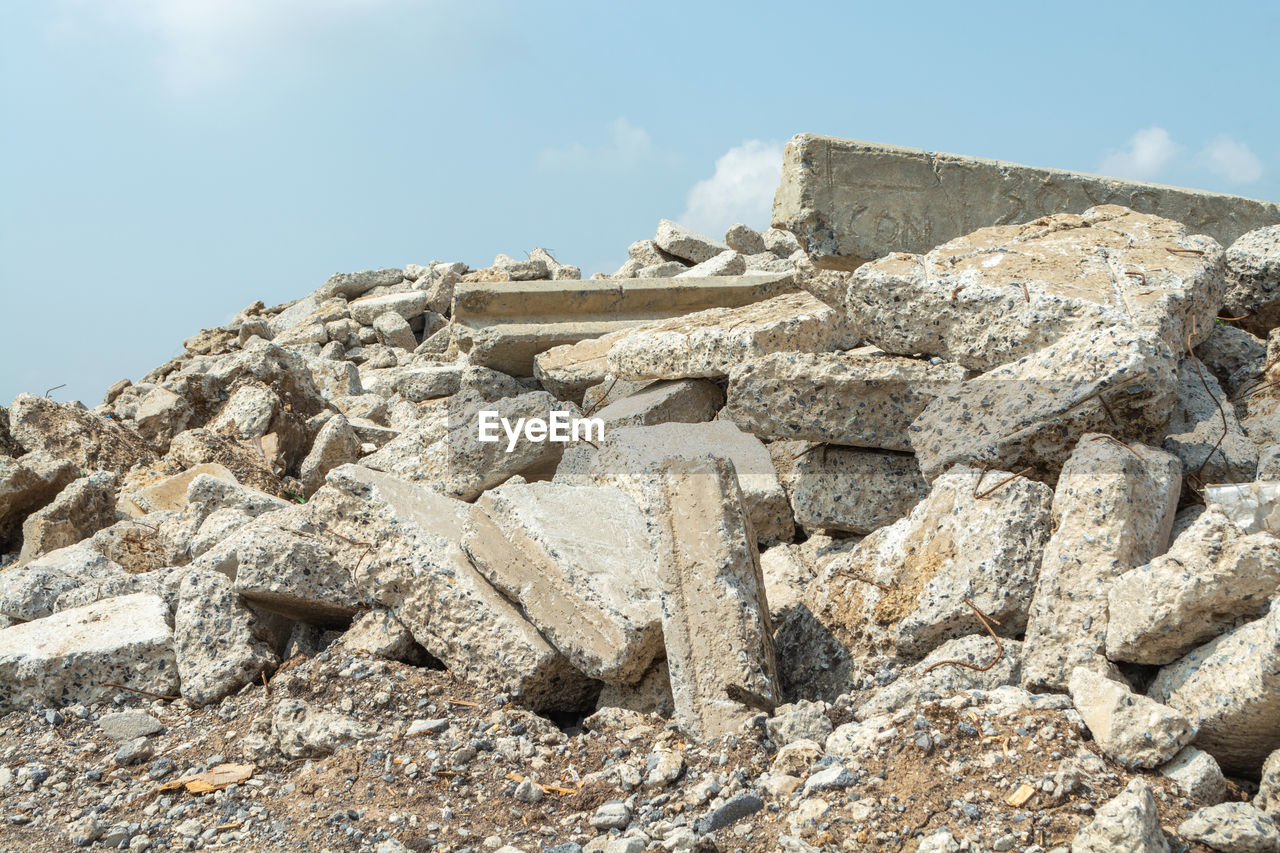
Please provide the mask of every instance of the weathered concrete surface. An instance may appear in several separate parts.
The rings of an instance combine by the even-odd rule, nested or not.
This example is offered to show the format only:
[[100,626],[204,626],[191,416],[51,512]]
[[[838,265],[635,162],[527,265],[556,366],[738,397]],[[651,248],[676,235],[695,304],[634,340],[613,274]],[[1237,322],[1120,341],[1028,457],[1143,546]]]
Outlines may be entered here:
[[1145,664],[1168,664],[1200,644],[1235,627],[1239,620],[1261,617],[1280,585],[1280,540],[1265,532],[1246,535],[1216,507],[1210,507],[1172,543],[1169,551],[1144,566],[1126,572],[1116,579],[1108,595],[1107,658]]
[[1142,778],[1134,778],[1120,794],[1098,808],[1094,819],[1077,833],[1071,843],[1071,853],[1169,853],[1170,847],[1161,826],[1155,800],[1147,781]]
[[441,660],[458,677],[495,685],[534,710],[577,707],[591,691],[591,682],[542,636],[520,611],[476,570],[461,546],[473,507],[436,491],[355,465],[344,465],[328,473],[327,483],[308,503],[319,516],[326,519],[336,560],[358,578],[359,584],[376,602],[390,609],[427,651]]
[[1269,753],[1280,746],[1280,603],[1278,599],[1263,618],[1248,623],[1197,648],[1161,670],[1148,691],[1149,695],[1186,715],[1200,730],[1193,744],[1214,756],[1226,773],[1256,777]]
[[174,649],[181,682],[181,695],[194,704],[203,705],[217,701],[274,670],[279,663],[277,649],[284,644],[273,628],[281,628],[286,622],[280,619],[261,618],[235,593],[232,581],[220,572],[195,570],[184,573],[179,585],[178,602],[174,618]]
[[535,359],[535,374],[545,387],[562,397],[573,395],[609,376],[627,380],[710,378],[726,377],[732,367],[743,360],[781,351],[827,352],[838,348],[846,342],[843,320],[835,311],[807,292],[787,294],[737,308],[716,308],[650,323],[544,352]]
[[723,459],[711,456],[693,459],[672,459],[646,470],[651,477],[650,502],[644,509],[655,514],[655,540],[664,635],[677,721],[694,738],[711,739],[734,731],[757,711],[730,698],[727,688],[740,688],[772,701],[780,702],[771,627],[758,554],[732,464]]
[[55,613],[59,596],[86,585],[98,588],[115,584],[127,577],[125,570],[86,543],[78,543],[48,553],[24,565],[0,571],[0,616],[25,621],[39,619]]
[[807,450],[795,463],[787,482],[796,523],[808,529],[836,530],[861,534],[868,534],[903,517],[928,494],[929,488],[914,457],[908,454],[873,451],[834,446],[816,446]]
[[[906,669],[894,682],[878,690],[854,709],[855,719],[864,720],[883,714],[890,714],[919,701],[928,694],[947,696],[966,690],[991,690],[1003,685],[1014,685],[1020,682],[1022,644],[1016,640],[1004,638],[999,649],[991,637],[984,633],[955,638],[944,643],[919,662]],[[933,666],[940,661],[963,661],[971,666]]]
[[9,409],[9,427],[14,439],[29,452],[44,451],[55,457],[68,460],[86,471],[95,469],[123,473],[136,463],[154,461],[155,455],[141,436],[116,420],[102,417],[68,404],[61,404],[45,398],[23,393],[17,396]]
[[22,522],[29,514],[52,501],[63,488],[79,476],[79,468],[75,463],[44,452],[33,452],[16,459],[0,456],[0,546],[8,550],[9,540],[20,531]]
[[1162,448],[1179,457],[1188,476],[1194,476],[1197,483],[1234,483],[1252,481],[1257,471],[1258,448],[1242,428],[1234,408],[1212,373],[1192,357],[1184,357],[1178,366],[1177,387],[1178,398]]
[[553,347],[570,344],[641,324],[716,307],[730,308],[749,304],[797,289],[787,274],[750,274],[738,276],[670,279],[611,279],[522,282],[466,282],[456,286],[452,306],[454,326],[459,349],[468,355],[471,364],[489,367],[517,376],[533,376],[534,356]]
[[1276,326],[1280,315],[1280,226],[1272,226],[1257,229],[1243,235],[1228,247],[1226,256],[1229,274],[1224,310],[1231,317],[1250,315],[1244,322],[1246,327],[1262,336]]
[[1172,759],[1195,736],[1195,728],[1184,715],[1149,698],[1132,692],[1128,687],[1088,669],[1077,667],[1069,679],[1069,689],[1073,704],[1105,755],[1126,767],[1142,769],[1152,769]]
[[153,511],[166,510],[179,511],[187,504],[188,488],[197,477],[205,475],[235,484],[237,479],[226,467],[214,461],[195,465],[183,472],[137,488],[123,490],[118,501],[118,508],[131,517],[139,517]]
[[1112,583],[1126,570],[1148,563],[1166,548],[1181,488],[1181,467],[1176,457],[1151,447],[1132,444],[1127,447],[1094,434],[1083,435],[1062,470],[1053,498],[1052,512],[1056,528],[1045,548],[1025,639],[1024,684],[1028,689],[1065,690],[1074,669],[1080,665],[1105,676],[1113,673],[1104,655],[1107,621],[1107,597]]
[[618,488],[537,483],[501,486],[481,496],[471,517],[463,547],[481,573],[498,589],[519,604],[525,616],[587,676],[626,685],[640,680],[663,647],[654,555],[645,520],[634,501]]
[[1280,849],[1280,828],[1271,817],[1251,804],[1239,802],[1228,802],[1199,809],[1177,827],[1177,833],[1182,839],[1203,844],[1211,849],[1228,853],[1277,853]]
[[988,464],[1014,470],[1031,467],[1030,476],[1052,482],[1081,435],[1087,432],[1106,432],[1126,441],[1147,441],[1162,435],[1176,403],[1175,361],[1169,348],[1154,334],[1123,327],[1074,333],[1037,352],[961,383],[955,391],[938,396],[911,425],[911,440],[925,478],[931,480],[954,464]]
[[1095,205],[1116,204],[1186,223],[1193,233],[1206,233],[1225,246],[1252,229],[1280,222],[1280,205],[1238,197],[996,161],[810,134],[794,136],[785,149],[782,181],[774,201],[773,224],[798,236],[817,266],[846,269],[895,251],[919,253],[985,226],[1026,223],[1051,213],[1079,213]]
[[[1070,334],[1124,325],[1156,333],[1173,352],[1183,352],[1189,335],[1196,345],[1211,335],[1222,296],[1225,267],[1221,247],[1206,237],[1188,235],[1183,224],[1110,205],[1084,212],[1046,218],[1027,225],[984,228],[947,243],[921,256],[897,254],[863,266],[851,275],[845,304],[852,336],[892,353],[937,356],[975,370],[987,370],[1030,354]],[[1182,253],[1169,252],[1170,247],[1187,249]]]
[[118,477],[114,473],[98,471],[80,478],[63,489],[51,503],[28,516],[22,527],[23,543],[18,559],[20,565],[45,553],[74,544],[116,522],[116,492]]
[[178,688],[178,674],[173,651],[168,608],[160,597],[144,593],[114,598],[0,630],[0,710],[5,712],[34,707],[58,707],[75,703],[88,704],[118,693],[118,688],[104,686],[110,681],[128,688],[172,696]]
[[754,533],[761,543],[790,540],[794,531],[792,511],[767,450],[755,436],[739,430],[733,423],[718,420],[699,424],[669,423],[643,427],[624,427],[610,430],[583,475],[557,472],[556,481],[578,484],[618,485],[643,506],[647,481],[638,474],[668,458],[696,459],[706,455],[715,455],[730,462],[740,485]]
[[1212,805],[1224,801],[1227,796],[1227,784],[1218,763],[1211,755],[1193,746],[1188,746],[1183,749],[1168,762],[1159,768],[1162,775],[1175,781],[1192,799]]
[[967,372],[957,365],[932,365],[927,361],[890,356],[882,352],[861,350],[842,353],[779,352],[739,363],[730,369],[726,416],[746,430],[763,437],[809,440],[861,447],[911,451],[908,428],[934,398],[966,378]]

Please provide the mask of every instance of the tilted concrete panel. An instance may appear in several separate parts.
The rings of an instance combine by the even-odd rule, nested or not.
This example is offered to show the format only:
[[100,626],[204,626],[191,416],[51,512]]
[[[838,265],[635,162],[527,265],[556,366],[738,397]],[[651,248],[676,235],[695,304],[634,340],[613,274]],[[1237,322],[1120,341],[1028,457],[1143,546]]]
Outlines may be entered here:
[[945,242],[986,226],[1025,223],[1051,213],[1080,213],[1094,205],[1115,204],[1177,220],[1227,246],[1246,231],[1280,222],[1280,204],[1234,196],[1003,162],[802,133],[786,145],[782,179],[773,207],[773,226],[791,231],[802,241],[817,267],[847,270],[895,251],[924,253]]

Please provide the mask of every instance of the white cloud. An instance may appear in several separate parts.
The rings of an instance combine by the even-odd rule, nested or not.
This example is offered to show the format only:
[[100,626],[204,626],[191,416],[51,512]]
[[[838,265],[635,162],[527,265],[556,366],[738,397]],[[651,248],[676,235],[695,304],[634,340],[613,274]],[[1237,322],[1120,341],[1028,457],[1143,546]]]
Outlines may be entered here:
[[599,146],[592,147],[576,142],[562,148],[543,149],[538,155],[539,167],[550,169],[581,169],[597,171],[627,170],[654,158],[663,156],[652,140],[647,130],[630,122],[626,117],[619,117],[609,125],[608,142]]
[[1245,143],[1238,142],[1224,135],[1219,135],[1209,142],[1201,155],[1207,163],[1210,170],[1216,175],[1232,183],[1244,184],[1256,182],[1262,177],[1263,168],[1260,160]]
[[783,143],[747,140],[727,152],[716,161],[714,175],[699,182],[689,191],[686,208],[679,220],[682,224],[713,236],[721,234],[733,223],[742,222],[756,228],[767,227],[770,222],[773,199],[781,178],[783,150]]
[[61,33],[76,32],[95,37],[102,26],[120,26],[144,33],[152,39],[160,72],[168,88],[181,93],[224,82],[240,75],[251,61],[296,49],[299,36],[338,25],[352,18],[376,10],[396,0],[61,0],[55,26]]
[[1137,180],[1154,180],[1166,171],[1179,155],[1180,147],[1163,127],[1151,127],[1137,132],[1131,139],[1127,149],[1109,154],[1103,161],[1099,170],[1104,175]]

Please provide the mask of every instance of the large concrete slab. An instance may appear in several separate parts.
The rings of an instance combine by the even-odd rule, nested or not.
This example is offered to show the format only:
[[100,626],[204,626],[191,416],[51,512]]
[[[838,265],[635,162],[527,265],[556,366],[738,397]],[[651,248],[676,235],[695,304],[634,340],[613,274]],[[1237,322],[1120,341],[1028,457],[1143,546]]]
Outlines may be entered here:
[[490,367],[515,376],[533,376],[533,357],[553,347],[573,343],[646,323],[719,307],[735,308],[796,290],[791,274],[750,274],[738,276],[670,279],[612,279],[516,282],[461,282],[455,291],[452,310],[456,340],[461,351],[468,354],[471,364]]
[[1233,196],[990,160],[802,133],[791,140],[785,149],[782,181],[774,201],[773,224],[797,234],[818,267],[848,269],[895,251],[924,253],[938,245],[985,226],[1027,223],[1049,213],[1079,213],[1098,204],[1116,204],[1186,223],[1193,232],[1210,235],[1225,246],[1250,230],[1280,222],[1280,204]]

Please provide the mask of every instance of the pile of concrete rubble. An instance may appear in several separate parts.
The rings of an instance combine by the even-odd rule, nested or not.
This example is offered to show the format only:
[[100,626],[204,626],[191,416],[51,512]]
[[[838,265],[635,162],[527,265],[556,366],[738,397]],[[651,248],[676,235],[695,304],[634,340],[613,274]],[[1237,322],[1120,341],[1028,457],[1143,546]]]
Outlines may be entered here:
[[[307,297],[271,308],[257,302],[136,382],[118,382],[95,409],[22,393],[0,419],[0,710],[7,728],[0,760],[0,837],[136,849],[254,848],[608,850],[773,849],[1280,851],[1280,224],[1276,205],[813,137],[791,143],[770,231],[734,225],[720,242],[664,219],[615,275],[586,279],[542,250],[475,270],[458,261],[335,275]],[[431,821],[388,806],[381,827],[356,829],[350,816],[315,828],[234,804],[265,783],[282,797],[344,754],[389,786],[440,784]],[[193,812],[171,792],[201,777],[224,808]],[[930,812],[914,800],[924,778],[959,779]],[[482,838],[471,827],[494,798],[510,800]],[[881,788],[910,767],[921,776],[889,797]],[[576,424],[570,441],[547,434],[558,416]],[[559,816],[531,830],[529,814]],[[486,438],[484,418],[508,425]],[[1006,734],[992,723],[1024,715]],[[435,747],[405,745],[426,731]]]

